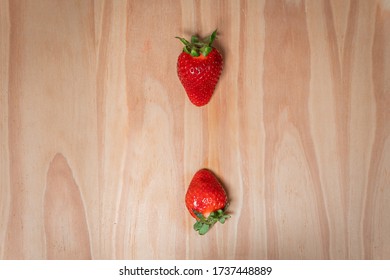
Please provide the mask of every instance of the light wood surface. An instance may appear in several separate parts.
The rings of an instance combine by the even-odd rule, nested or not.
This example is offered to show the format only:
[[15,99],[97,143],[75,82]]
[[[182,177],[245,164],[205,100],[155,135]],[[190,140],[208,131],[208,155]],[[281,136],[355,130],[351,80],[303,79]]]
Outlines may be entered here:
[[[9,259],[390,259],[390,0],[280,0],[146,1],[0,0],[0,258]],[[182,47],[175,36],[208,35],[216,28],[220,31],[216,44],[225,58],[224,70],[211,102],[203,108],[194,107],[188,100],[176,74],[176,61]],[[194,173],[204,167],[212,169],[221,179],[231,200],[230,211],[232,218],[223,225],[218,224],[205,236],[199,236],[192,229],[193,219],[184,206],[185,191]]]

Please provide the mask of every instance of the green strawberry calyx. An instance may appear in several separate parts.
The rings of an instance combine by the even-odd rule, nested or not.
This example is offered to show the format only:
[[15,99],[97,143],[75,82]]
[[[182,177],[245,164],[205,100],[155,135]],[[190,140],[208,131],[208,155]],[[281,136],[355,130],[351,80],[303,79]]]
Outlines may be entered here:
[[217,30],[215,30],[212,34],[203,41],[200,40],[197,36],[193,35],[191,38],[191,42],[190,42],[183,38],[179,37],[174,37],[180,40],[184,45],[183,51],[189,54],[193,57],[198,57],[202,54],[205,58],[212,50],[212,44],[216,38]]
[[199,220],[197,220],[193,227],[196,232],[197,230],[199,234],[202,235],[206,234],[209,230],[215,223],[219,222],[223,224],[225,223],[226,219],[230,218],[231,216],[225,213],[228,206],[227,204],[224,209],[220,209],[210,213],[210,214],[207,218],[201,213],[195,210],[193,210],[194,214],[198,217]]

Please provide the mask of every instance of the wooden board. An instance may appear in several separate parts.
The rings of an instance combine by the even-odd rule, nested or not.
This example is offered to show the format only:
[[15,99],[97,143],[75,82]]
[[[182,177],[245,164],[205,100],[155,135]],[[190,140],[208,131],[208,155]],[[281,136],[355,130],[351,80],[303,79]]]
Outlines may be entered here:
[[[390,1],[291,0],[201,1],[108,1],[0,0],[0,258],[9,259],[390,259]],[[217,45],[225,59],[223,72],[211,102],[200,109],[189,102],[176,75],[176,60],[182,48],[175,36],[208,35],[218,27]],[[221,179],[231,200],[230,211],[232,218],[223,225],[218,224],[205,236],[199,236],[192,229],[193,219],[185,210],[184,195],[193,174],[203,167],[212,169]]]

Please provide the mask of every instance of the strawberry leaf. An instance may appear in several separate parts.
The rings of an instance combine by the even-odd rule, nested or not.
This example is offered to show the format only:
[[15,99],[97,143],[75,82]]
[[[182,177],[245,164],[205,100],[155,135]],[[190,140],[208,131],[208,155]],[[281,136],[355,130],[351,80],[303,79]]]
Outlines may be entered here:
[[195,215],[201,220],[205,220],[204,216],[199,212],[193,209],[194,210],[192,210]]
[[194,225],[193,227],[195,231],[199,231],[201,228],[203,224],[199,221],[197,221]]
[[189,47],[187,46],[186,45],[183,49],[183,51],[189,54],[191,54],[191,51]]
[[180,37],[179,37],[174,37],[180,40],[185,46],[189,46],[192,44],[185,39]]
[[198,219],[194,225],[193,227],[196,232],[197,230],[199,234],[202,235],[206,234],[209,230],[215,223],[219,222],[223,224],[227,221],[225,220],[231,217],[231,216],[224,213],[227,206],[222,210],[223,209],[221,209],[211,212],[207,218],[205,218],[203,214],[193,209],[192,210]]
[[199,57],[201,53],[203,56],[207,56],[212,50],[213,49],[212,44],[216,38],[217,30],[216,30],[205,40],[201,40],[196,36],[194,34],[191,38],[191,42],[190,42],[183,38],[179,37],[174,37],[180,40],[184,45],[183,51],[189,54],[194,57]]
[[198,51],[195,49],[191,49],[190,55],[194,57],[198,57],[200,55]]
[[191,38],[191,43],[194,44],[199,43],[199,38],[197,36],[193,35]]
[[203,56],[207,56],[212,50],[212,47],[208,46],[204,46],[206,47],[201,48],[201,52]]
[[199,234],[202,235],[206,234],[209,230],[210,229],[210,225],[206,224],[203,224],[201,228],[199,230]]
[[208,47],[209,45],[211,47],[212,44],[216,38],[217,32],[217,30],[215,30],[211,35],[209,39]]

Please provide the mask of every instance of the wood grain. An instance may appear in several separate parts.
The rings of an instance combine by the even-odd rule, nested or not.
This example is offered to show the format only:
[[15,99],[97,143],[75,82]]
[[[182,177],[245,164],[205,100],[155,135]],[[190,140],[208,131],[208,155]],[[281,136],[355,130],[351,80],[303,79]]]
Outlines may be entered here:
[[[232,0],[106,1],[0,0],[0,259],[390,259],[390,61],[390,0],[336,0]],[[176,59],[182,48],[174,36],[207,35],[216,28],[220,32],[216,44],[225,58],[224,69],[211,102],[200,109],[189,102],[176,75]],[[194,173],[204,167],[212,169],[223,183],[231,200],[230,210],[232,218],[223,225],[217,225],[205,236],[198,236],[192,229],[193,219],[186,211],[184,201],[186,188]]]

